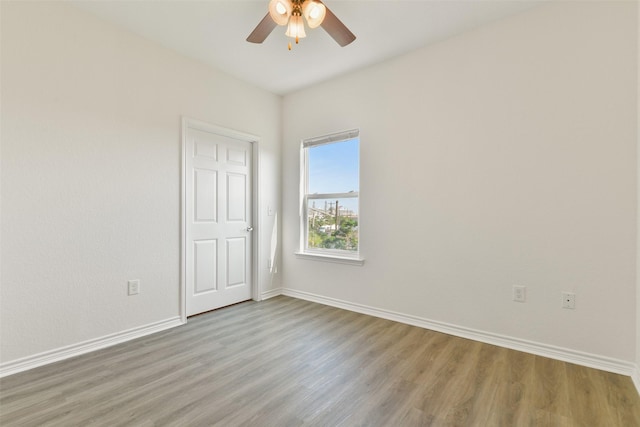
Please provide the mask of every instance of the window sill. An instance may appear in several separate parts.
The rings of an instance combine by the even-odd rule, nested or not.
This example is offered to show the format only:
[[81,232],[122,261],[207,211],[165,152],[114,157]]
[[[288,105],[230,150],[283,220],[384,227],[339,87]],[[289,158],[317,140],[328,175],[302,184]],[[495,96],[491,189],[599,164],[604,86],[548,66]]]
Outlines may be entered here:
[[298,259],[304,259],[308,260],[330,262],[344,264],[360,266],[364,265],[364,259],[360,258],[355,258],[343,257],[335,255],[329,254],[322,254],[308,253],[296,252],[295,255]]

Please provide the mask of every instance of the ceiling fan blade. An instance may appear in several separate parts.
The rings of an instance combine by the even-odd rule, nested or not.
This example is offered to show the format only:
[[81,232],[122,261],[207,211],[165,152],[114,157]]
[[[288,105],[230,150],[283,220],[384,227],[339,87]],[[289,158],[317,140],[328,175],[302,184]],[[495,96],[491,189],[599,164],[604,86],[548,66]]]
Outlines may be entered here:
[[321,26],[340,46],[344,47],[354,41],[356,37],[337,17],[325,4],[326,10],[326,14]]
[[253,43],[262,43],[273,30],[277,25],[270,16],[268,12],[266,15],[247,38],[246,41]]

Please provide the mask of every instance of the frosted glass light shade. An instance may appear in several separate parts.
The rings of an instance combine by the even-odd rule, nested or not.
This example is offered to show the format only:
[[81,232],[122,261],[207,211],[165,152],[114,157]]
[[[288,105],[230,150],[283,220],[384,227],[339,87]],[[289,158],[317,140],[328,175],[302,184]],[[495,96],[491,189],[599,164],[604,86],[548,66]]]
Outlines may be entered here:
[[292,12],[293,6],[292,2],[289,0],[271,0],[269,4],[269,14],[275,23],[282,26],[287,25]]
[[306,0],[302,6],[302,12],[305,17],[310,28],[315,28],[319,26],[323,21],[325,17],[326,13],[326,7],[321,2],[313,0]]
[[292,15],[289,21],[288,28],[285,34],[286,36],[298,39],[306,37],[306,35],[302,18],[300,15]]

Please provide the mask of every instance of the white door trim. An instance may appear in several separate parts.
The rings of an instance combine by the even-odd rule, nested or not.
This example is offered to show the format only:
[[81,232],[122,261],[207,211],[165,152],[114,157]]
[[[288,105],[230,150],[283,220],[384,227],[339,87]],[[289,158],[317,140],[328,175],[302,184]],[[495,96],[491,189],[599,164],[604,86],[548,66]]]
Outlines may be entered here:
[[180,238],[181,242],[180,253],[180,286],[179,305],[180,317],[183,323],[187,323],[186,298],[186,177],[187,169],[186,165],[187,153],[187,129],[192,129],[204,131],[252,143],[252,153],[253,157],[252,166],[252,220],[254,229],[252,239],[252,260],[251,265],[252,287],[251,293],[253,301],[261,301],[260,270],[260,233],[262,228],[261,209],[259,194],[259,146],[260,138],[256,136],[183,116],[182,121],[181,144],[181,221]]

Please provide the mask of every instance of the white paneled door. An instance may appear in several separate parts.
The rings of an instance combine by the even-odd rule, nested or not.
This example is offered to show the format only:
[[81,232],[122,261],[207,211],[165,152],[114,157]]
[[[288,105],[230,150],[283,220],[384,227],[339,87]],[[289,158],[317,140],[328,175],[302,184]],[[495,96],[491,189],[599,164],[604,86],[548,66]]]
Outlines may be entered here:
[[251,176],[252,164],[252,143],[213,130],[209,131],[202,127],[187,127],[185,137],[185,261],[186,316],[193,315],[250,299],[252,288],[251,280],[252,232],[252,181]]

